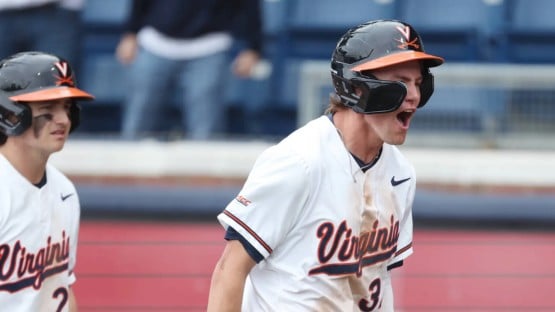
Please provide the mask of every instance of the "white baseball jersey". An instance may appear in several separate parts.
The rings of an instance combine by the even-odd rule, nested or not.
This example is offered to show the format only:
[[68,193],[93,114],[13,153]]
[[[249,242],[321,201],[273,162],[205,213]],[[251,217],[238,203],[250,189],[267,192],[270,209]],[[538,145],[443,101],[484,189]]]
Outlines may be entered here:
[[68,311],[68,288],[76,279],[73,270],[75,265],[80,213],[79,199],[74,186],[62,173],[50,165],[46,166],[46,184],[39,188],[28,181],[0,153],[0,311]]
[[394,146],[384,144],[380,159],[365,173],[346,148],[334,125],[326,115],[312,121],[260,155],[239,194],[217,218],[225,228],[231,227],[245,238],[264,258],[252,269],[247,280],[243,300],[243,311],[393,311],[393,295],[388,266],[404,259],[412,253],[412,215],[411,210],[415,189],[415,173],[413,168]]

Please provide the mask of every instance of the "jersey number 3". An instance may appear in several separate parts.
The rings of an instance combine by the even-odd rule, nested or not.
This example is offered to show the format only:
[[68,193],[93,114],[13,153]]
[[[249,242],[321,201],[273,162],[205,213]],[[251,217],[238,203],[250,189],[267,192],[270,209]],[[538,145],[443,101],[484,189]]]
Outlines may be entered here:
[[358,305],[361,311],[363,311],[367,312],[372,311],[377,307],[380,300],[381,286],[381,282],[380,278],[375,278],[370,284],[369,288],[368,288],[370,293],[369,300],[365,298],[360,300]]

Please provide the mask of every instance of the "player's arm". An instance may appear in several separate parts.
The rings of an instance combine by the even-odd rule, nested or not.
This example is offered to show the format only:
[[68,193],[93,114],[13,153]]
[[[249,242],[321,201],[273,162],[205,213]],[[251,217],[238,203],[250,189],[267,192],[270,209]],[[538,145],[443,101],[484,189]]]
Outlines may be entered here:
[[231,240],[227,242],[221,257],[215,267],[212,277],[207,310],[208,312],[212,312],[216,311],[220,312],[229,311],[239,312],[241,307],[245,282],[247,276],[256,263],[247,252],[241,242],[237,240]]
[[73,292],[72,287],[69,287],[68,294],[69,292],[69,300],[68,298],[69,310],[71,312],[76,312],[78,311],[77,302],[75,296]]

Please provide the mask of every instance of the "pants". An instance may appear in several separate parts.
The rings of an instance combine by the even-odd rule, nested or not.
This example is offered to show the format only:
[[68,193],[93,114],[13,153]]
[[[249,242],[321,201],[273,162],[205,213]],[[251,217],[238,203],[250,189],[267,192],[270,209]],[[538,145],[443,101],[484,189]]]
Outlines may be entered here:
[[223,124],[225,108],[223,98],[229,69],[228,52],[222,52],[191,60],[173,60],[157,56],[141,48],[129,72],[127,95],[124,110],[122,130],[122,139],[136,139],[146,134],[150,134],[157,129],[157,123],[168,103],[174,102],[176,97],[175,86],[179,87],[182,92],[178,95],[177,100],[181,113],[181,124],[187,138],[195,140],[203,140],[211,138],[220,133],[225,129]]

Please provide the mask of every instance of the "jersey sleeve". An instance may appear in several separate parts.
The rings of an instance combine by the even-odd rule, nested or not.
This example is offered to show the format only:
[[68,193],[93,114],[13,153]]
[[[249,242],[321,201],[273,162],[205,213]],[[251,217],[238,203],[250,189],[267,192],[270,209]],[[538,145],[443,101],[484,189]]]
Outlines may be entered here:
[[231,227],[228,227],[225,235],[225,239],[228,240],[237,240],[242,244],[244,248],[251,257],[256,263],[258,263],[263,260],[263,256],[242,236]]
[[218,216],[218,220],[226,228],[231,227],[247,240],[264,258],[268,257],[284,238],[288,232],[294,225],[307,201],[310,187],[309,169],[307,164],[300,155],[282,148],[273,147],[265,151],[257,160],[238,196],[228,204],[224,211]]
[[73,285],[76,281],[76,277],[74,269],[75,269],[77,257],[77,249],[79,233],[80,215],[80,203],[77,191],[73,199],[74,203],[72,209],[74,209],[72,217],[71,232],[70,248],[69,269],[69,285]]
[[75,268],[77,260],[77,253],[79,234],[81,209],[79,195],[72,181],[68,179],[65,175],[55,168],[49,165],[47,169],[48,170],[47,174],[51,180],[49,183],[54,183],[61,191],[56,191],[56,195],[60,193],[75,194],[67,198],[66,202],[68,206],[64,209],[68,215],[65,227],[68,232],[69,240],[68,285],[73,285],[76,281]]

